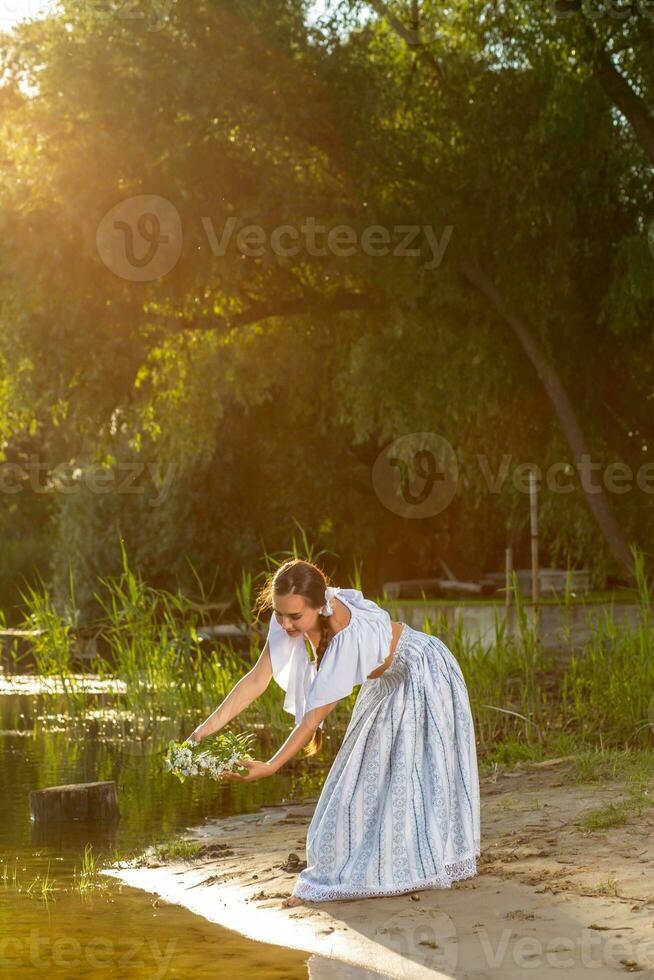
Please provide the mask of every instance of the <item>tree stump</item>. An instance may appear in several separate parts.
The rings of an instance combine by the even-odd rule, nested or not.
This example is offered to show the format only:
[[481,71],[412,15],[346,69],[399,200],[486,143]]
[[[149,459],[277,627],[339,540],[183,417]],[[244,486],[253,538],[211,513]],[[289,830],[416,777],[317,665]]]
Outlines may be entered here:
[[31,790],[29,796],[31,819],[35,822],[79,819],[84,820],[103,820],[114,819],[120,816],[115,782],[113,780],[51,787],[41,790]]

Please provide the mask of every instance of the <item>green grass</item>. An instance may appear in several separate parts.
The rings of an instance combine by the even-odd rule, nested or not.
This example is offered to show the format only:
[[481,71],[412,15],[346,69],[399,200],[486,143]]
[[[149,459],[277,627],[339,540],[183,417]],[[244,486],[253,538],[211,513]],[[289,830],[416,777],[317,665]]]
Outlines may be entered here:
[[[594,748],[581,751],[576,755],[574,762],[574,777],[583,782],[601,782],[617,780],[644,787],[649,783],[654,783],[654,751],[650,748],[634,749],[623,749],[609,748],[601,749]],[[651,793],[654,799],[654,787]]]
[[465,678],[474,717],[479,755],[494,763],[511,764],[522,759],[536,760],[551,754],[563,755],[586,748],[651,748],[654,743],[654,634],[651,621],[650,586],[644,575],[643,555],[635,552],[636,572],[641,612],[638,624],[616,624],[608,609],[596,625],[588,642],[578,650],[572,649],[566,662],[560,655],[544,649],[532,627],[530,613],[516,594],[517,634],[508,634],[504,620],[495,619],[496,644],[492,649],[464,633],[460,619],[452,626],[443,615],[434,623],[427,617],[423,628],[441,637],[457,658]]
[[596,884],[594,891],[598,895],[603,895],[611,897],[618,897],[618,879],[614,877],[610,877]]
[[6,859],[3,864],[2,871],[0,875],[0,879],[5,887],[11,886],[11,887],[16,888],[18,884],[18,859],[16,856],[13,867],[10,870],[9,863]]
[[[25,592],[20,592],[26,611],[25,619],[20,625],[22,629],[34,631],[34,636],[31,642],[31,649],[38,672],[43,676],[55,677],[60,680],[69,713],[76,715],[84,710],[85,697],[79,690],[73,674],[72,665],[73,645],[72,628],[77,625],[76,613],[60,613],[42,580],[38,577],[36,586],[28,585]],[[74,582],[70,576],[71,608],[75,611]]]
[[0,877],[0,881],[5,888],[10,888],[15,891],[47,901],[52,897],[54,892],[58,890],[56,880],[50,877],[50,859],[48,865],[45,876],[37,875],[30,881],[25,884],[21,882],[18,872],[18,860],[17,856],[11,869],[8,861],[4,860]]
[[643,788],[629,795],[626,799],[608,803],[604,806],[588,812],[575,821],[575,825],[583,830],[592,831],[598,831],[627,824],[635,816],[640,816],[645,808],[652,806],[652,799]]
[[196,856],[203,846],[201,843],[184,838],[175,838],[172,840],[153,845],[153,856],[158,860],[165,862],[177,859],[189,860]]
[[79,891],[83,895],[91,891],[105,891],[109,888],[109,883],[99,876],[99,871],[94,853],[91,844],[87,843],[82,856],[80,871],[78,873],[76,865],[73,872],[73,890]]
[[25,891],[29,895],[41,898],[46,901],[52,897],[52,893],[56,890],[56,883],[54,879],[51,879],[49,874],[50,868],[50,861],[48,861],[48,867],[44,878],[38,875],[26,886]]
[[[509,632],[500,606],[494,610],[494,646],[465,631],[461,617],[451,623],[444,608],[433,617],[433,602],[426,606],[421,629],[442,639],[455,656],[464,674],[473,714],[480,771],[492,771],[554,756],[580,755],[578,773],[607,764],[602,754],[607,750],[638,752],[654,746],[654,657],[650,586],[645,576],[643,554],[634,549],[640,621],[635,625],[615,623],[609,607],[594,626],[589,641],[578,648],[570,644],[567,656],[545,651],[533,626],[532,610],[519,593],[515,573],[513,578],[516,631]],[[203,648],[197,630],[226,603],[209,603],[199,582],[200,601],[151,587],[129,564],[123,542],[121,574],[101,580],[96,596],[105,613],[101,626],[110,657],[98,656],[92,665],[100,676],[115,676],[127,686],[124,694],[101,694],[91,698],[78,690],[72,671],[74,614],[59,614],[45,587],[31,588],[23,595],[26,611],[24,626],[42,630],[34,645],[39,673],[60,677],[64,687],[64,713],[74,722],[90,708],[122,709],[115,716],[126,729],[116,735],[152,744],[184,737],[223,700],[229,691],[258,658],[263,643],[253,621],[254,576],[244,570],[235,591],[237,605],[250,639],[247,651],[235,652],[228,643],[219,643],[210,653]],[[285,738],[294,721],[283,709],[283,695],[273,681],[263,695],[241,715],[232,727],[257,732],[262,753]],[[356,690],[331,713],[325,725],[329,735],[324,752],[334,753],[347,726]],[[574,598],[568,587],[559,599],[564,611],[572,605]],[[317,557],[304,537],[301,553]],[[75,610],[74,582],[70,581],[70,609]],[[360,587],[360,569],[355,568],[355,580]],[[267,567],[276,562],[266,554]]]
[[538,742],[528,743],[514,736],[510,736],[499,741],[488,750],[479,761],[479,773],[483,775],[497,769],[513,770],[523,764],[543,761],[547,759],[558,758],[574,754],[579,749],[573,739],[568,736],[553,734],[542,743]]

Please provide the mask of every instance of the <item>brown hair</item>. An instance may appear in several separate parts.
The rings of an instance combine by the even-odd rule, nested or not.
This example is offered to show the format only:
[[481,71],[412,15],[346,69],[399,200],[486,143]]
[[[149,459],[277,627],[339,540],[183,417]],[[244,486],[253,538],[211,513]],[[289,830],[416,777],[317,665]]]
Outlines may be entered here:
[[[310,606],[316,609],[322,608],[325,603],[325,589],[330,583],[329,579],[319,567],[308,561],[297,558],[285,562],[270,576],[259,592],[255,601],[255,609],[258,619],[260,611],[272,608],[274,595],[283,596],[294,594],[304,597]],[[320,639],[316,653],[316,666],[319,670],[326,647],[334,634],[326,616],[320,616]],[[304,747],[304,754],[312,756],[320,749],[322,742],[322,730],[317,728],[308,744]]]

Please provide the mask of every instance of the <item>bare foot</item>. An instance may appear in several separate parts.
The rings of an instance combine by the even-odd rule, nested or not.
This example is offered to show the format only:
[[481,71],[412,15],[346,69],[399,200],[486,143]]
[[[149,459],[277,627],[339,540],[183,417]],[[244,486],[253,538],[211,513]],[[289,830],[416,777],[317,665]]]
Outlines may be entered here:
[[296,896],[292,895],[287,898],[283,899],[281,903],[281,907],[286,908],[294,907],[303,904],[303,900]]

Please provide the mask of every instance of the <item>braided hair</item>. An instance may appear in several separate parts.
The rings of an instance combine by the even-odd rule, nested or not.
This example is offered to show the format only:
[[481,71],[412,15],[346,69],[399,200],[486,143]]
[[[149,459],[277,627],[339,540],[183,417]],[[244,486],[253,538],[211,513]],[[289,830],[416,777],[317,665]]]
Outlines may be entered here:
[[334,635],[334,631],[332,630],[328,621],[328,617],[322,616],[320,623],[320,640],[316,652],[316,668],[319,669],[326,648],[331,639]]
[[[258,617],[260,611],[272,608],[274,595],[281,596],[292,594],[303,596],[311,607],[321,609],[325,603],[325,589],[330,583],[323,570],[311,562],[297,558],[285,562],[267,580],[259,592],[255,601],[255,609]],[[334,634],[326,616],[320,616],[320,639],[316,652],[316,669],[319,670],[327,646]],[[304,754],[311,756],[318,752],[322,743],[322,730],[317,728],[308,744],[304,747]]]

